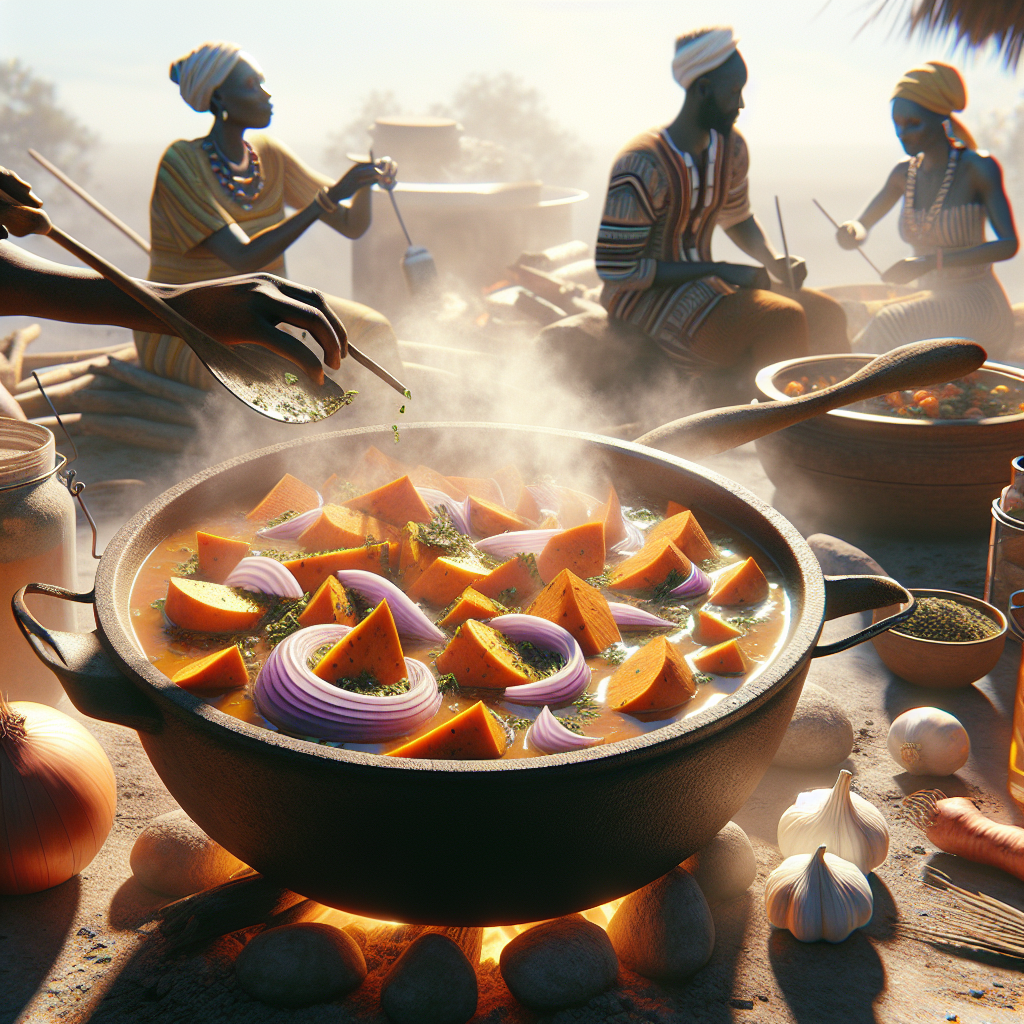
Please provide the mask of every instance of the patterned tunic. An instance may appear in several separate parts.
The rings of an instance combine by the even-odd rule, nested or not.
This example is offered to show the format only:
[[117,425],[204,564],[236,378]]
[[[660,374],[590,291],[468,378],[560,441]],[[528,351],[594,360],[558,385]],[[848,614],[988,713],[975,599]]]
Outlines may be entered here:
[[747,179],[749,160],[746,143],[736,129],[726,137],[712,130],[708,149],[698,159],[677,149],[665,130],[651,130],[635,138],[618,156],[612,170],[607,199],[596,246],[596,268],[604,283],[601,300],[611,316],[641,328],[672,360],[693,366],[705,362],[688,350],[696,333],[717,302],[737,289],[713,275],[675,287],[661,288],[653,285],[658,262],[711,262],[711,239],[715,227],[729,228],[750,217]]

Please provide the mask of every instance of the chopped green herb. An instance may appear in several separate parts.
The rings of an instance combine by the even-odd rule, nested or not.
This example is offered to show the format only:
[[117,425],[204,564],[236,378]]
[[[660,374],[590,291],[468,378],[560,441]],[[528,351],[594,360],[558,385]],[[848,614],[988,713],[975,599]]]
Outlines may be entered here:
[[177,576],[182,577],[193,577],[197,571],[199,566],[197,553],[193,552],[187,559],[176,566],[174,571]]
[[410,688],[409,680],[404,678],[393,684],[382,685],[369,671],[365,670],[357,677],[340,679],[332,684],[340,689],[368,696],[396,696],[408,692]]
[[703,571],[708,573],[713,572],[719,568],[724,564],[724,559],[720,556],[715,556],[698,562],[699,566]]
[[441,548],[448,555],[459,557],[476,559],[476,553],[470,539],[456,529],[449,514],[443,506],[439,506],[433,510],[433,517],[428,524],[410,524],[409,529],[413,537],[421,543],[430,546]]
[[302,627],[298,619],[311,600],[311,593],[305,593],[302,599],[291,602],[281,602],[280,613],[265,624],[265,636],[267,644],[271,647],[275,646],[292,633]]
[[159,612],[163,613],[166,602],[166,598],[159,598],[153,601],[152,600],[150,607]]
[[738,615],[728,619],[727,622],[731,625],[743,628],[769,621],[768,616],[742,615]]
[[307,666],[311,672],[315,669],[335,644],[329,642],[321,645],[311,652],[307,659]]
[[325,496],[333,499],[337,502],[341,502],[359,496],[365,492],[365,489],[358,487],[349,481],[345,480],[335,481]]
[[589,692],[585,692],[573,702],[573,706],[577,708],[577,713],[580,717],[587,718],[597,717],[600,712],[600,707],[595,696]]
[[404,397],[411,400],[411,392],[407,389],[406,388],[403,392]]
[[680,574],[678,570],[672,568],[662,583],[655,587],[653,592],[652,601],[657,602],[665,602],[669,600],[671,596],[671,591],[685,582],[687,578]]
[[396,424],[392,424],[391,427],[393,434],[394,443],[397,444],[400,442],[400,438],[399,429]]
[[438,676],[437,683],[439,691],[442,695],[446,695],[457,694],[460,689],[458,682],[454,674],[449,673]]
[[404,414],[406,410],[406,409],[405,405],[402,405],[399,410],[399,414]]
[[616,642],[600,652],[599,656],[607,663],[611,665],[618,665],[625,661],[627,654],[626,649],[622,643]]
[[600,575],[586,579],[587,583],[599,590],[609,586],[611,582],[610,569],[606,568]]
[[951,599],[928,597],[918,598],[914,612],[907,620],[894,628],[892,632],[923,639],[950,642],[969,642],[981,640],[996,635],[1000,629],[989,617],[979,610]]
[[512,641],[512,645],[525,665],[535,677],[539,679],[552,675],[565,665],[564,659],[555,652],[537,647],[528,641]]
[[697,685],[705,685],[710,683],[713,681],[713,677],[708,674],[700,672],[695,672],[692,676],[693,682]]
[[298,377],[294,374],[287,371],[284,375],[284,379],[287,385],[295,385],[298,381]]
[[266,523],[267,528],[273,527],[281,524],[293,518],[299,514],[293,510],[286,510]]
[[507,733],[510,742],[514,741],[515,735],[518,731],[529,728],[532,723],[530,719],[514,716],[503,716],[490,707],[488,710],[493,716],[504,728]]
[[660,514],[645,507],[630,508],[623,509],[623,515],[628,519],[639,522],[656,522],[661,521],[664,517]]

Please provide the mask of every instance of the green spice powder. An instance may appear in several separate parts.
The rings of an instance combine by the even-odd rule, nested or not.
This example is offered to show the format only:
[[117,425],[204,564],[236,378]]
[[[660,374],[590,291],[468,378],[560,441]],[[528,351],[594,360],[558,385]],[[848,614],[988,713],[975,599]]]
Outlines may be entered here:
[[950,642],[967,642],[981,640],[995,635],[1000,631],[995,622],[979,610],[950,599],[926,597],[919,599],[913,614],[907,621],[894,628],[894,632],[918,638]]

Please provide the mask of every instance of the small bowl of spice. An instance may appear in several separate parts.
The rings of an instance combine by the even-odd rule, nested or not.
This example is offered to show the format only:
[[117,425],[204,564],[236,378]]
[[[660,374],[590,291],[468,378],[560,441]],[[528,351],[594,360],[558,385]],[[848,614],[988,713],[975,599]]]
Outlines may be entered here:
[[[988,674],[996,665],[1004,648],[1008,625],[1005,616],[994,606],[980,599],[951,591],[928,589],[910,589],[917,603],[913,614],[905,622],[872,640],[879,655],[889,670],[912,684],[935,688],[954,688],[967,686]],[[878,621],[895,612],[896,606],[874,611],[873,620]]]

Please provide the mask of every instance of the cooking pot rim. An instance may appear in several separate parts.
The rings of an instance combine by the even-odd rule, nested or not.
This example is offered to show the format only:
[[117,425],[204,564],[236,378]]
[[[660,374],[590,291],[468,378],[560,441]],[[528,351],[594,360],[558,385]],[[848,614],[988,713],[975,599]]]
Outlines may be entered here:
[[[257,726],[221,712],[176,684],[154,667],[137,646],[130,625],[130,608],[119,609],[114,595],[124,552],[145,524],[169,504],[219,474],[278,453],[363,436],[370,443],[393,435],[390,427],[379,425],[310,435],[249,452],[203,470],[169,488],[129,519],[109,542],[97,567],[95,587],[99,639],[131,682],[167,705],[160,711],[194,719],[194,725],[208,732],[225,731],[238,741],[271,744],[292,757],[334,760],[371,769],[431,771],[446,773],[558,769],[587,763],[594,767],[641,754],[646,756],[703,740],[755,710],[795,677],[810,657],[826,616],[824,578],[817,560],[801,535],[780,513],[735,481],[678,457],[628,441],[566,429],[515,424],[459,422],[427,422],[403,426],[402,433],[472,431],[475,435],[516,431],[579,442],[669,466],[700,477],[751,507],[778,536],[792,558],[793,573],[787,573],[793,619],[784,647],[759,676],[699,714],[634,737],[569,752],[528,758],[485,761],[439,761],[393,757],[323,745]],[[133,582],[141,562],[126,566]]]

